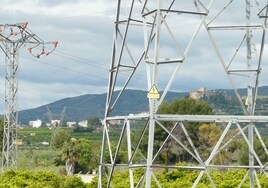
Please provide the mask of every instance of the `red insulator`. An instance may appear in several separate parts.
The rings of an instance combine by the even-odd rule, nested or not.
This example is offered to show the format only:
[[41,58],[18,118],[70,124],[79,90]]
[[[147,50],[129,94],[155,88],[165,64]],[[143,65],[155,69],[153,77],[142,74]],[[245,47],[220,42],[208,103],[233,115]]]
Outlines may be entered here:
[[10,36],[13,35],[14,35],[13,28],[11,26],[10,31]]
[[24,22],[23,24],[22,22],[22,27],[25,28],[27,27],[28,23],[29,22]]
[[58,43],[58,41],[54,41],[53,43],[55,48],[57,47]]

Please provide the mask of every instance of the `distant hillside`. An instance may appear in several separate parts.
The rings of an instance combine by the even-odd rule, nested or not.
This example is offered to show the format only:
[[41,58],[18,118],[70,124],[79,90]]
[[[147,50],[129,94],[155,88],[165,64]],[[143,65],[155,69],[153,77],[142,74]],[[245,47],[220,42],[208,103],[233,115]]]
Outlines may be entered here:
[[[21,124],[28,124],[29,121],[34,120],[40,119],[43,121],[48,122],[48,118],[47,111],[48,113],[47,105],[51,112],[55,114],[55,118],[59,117],[59,115],[63,110],[66,106],[66,113],[65,111],[64,121],[79,121],[87,119],[92,116],[97,116],[101,118],[104,116],[105,105],[106,101],[106,94],[88,94],[80,96],[77,97],[67,98],[45,105],[41,106],[37,108],[25,110],[20,111],[18,119]],[[114,110],[113,115],[125,115],[131,113],[137,113],[141,112],[148,111],[148,106],[147,91],[135,90],[126,90],[120,100],[115,111]],[[170,101],[175,98],[185,97],[189,93],[181,93],[169,92],[167,96],[167,100]]]
[[77,97],[67,98],[45,105],[32,109],[24,110],[20,111],[19,114],[18,118],[19,122],[23,124],[27,124],[31,120],[35,120],[40,119],[44,121],[48,122],[48,107],[47,109],[48,106],[50,110],[54,115],[54,119],[59,118],[59,114],[63,111],[64,107],[66,107],[65,115],[64,117],[64,121],[79,121],[87,118],[92,115],[96,115],[99,116],[103,114],[105,103],[105,99],[106,95],[105,94],[97,95],[92,95],[89,94],[80,96]]
[[[104,114],[105,105],[106,101],[106,94],[89,94],[75,97],[67,98],[45,105],[39,107],[34,109],[23,110],[19,112],[19,122],[22,124],[27,124],[31,120],[35,120],[40,119],[43,121],[48,122],[47,109],[47,105],[53,114],[59,114],[55,118],[59,117],[59,115],[66,106],[66,113],[65,111],[64,121],[79,121],[87,119],[92,116],[97,116],[102,118]],[[113,113],[113,115],[126,115],[132,113],[137,113],[141,112],[148,111],[148,106],[147,91],[135,90],[127,90],[121,98],[116,109]],[[232,101],[228,101],[229,105],[224,102],[220,102],[220,105],[213,101],[209,101],[212,105],[217,111],[234,112],[228,108],[233,108],[237,111],[236,109],[241,107],[234,105],[240,105]],[[179,93],[173,92],[169,92],[167,95],[166,100],[170,102],[175,98],[182,98],[190,94],[185,92]],[[268,86],[264,86],[259,88],[259,96],[268,96]],[[227,93],[227,95],[231,96],[233,100],[236,100],[233,90],[226,90],[220,89],[216,91],[223,91]],[[242,96],[246,95],[247,91],[246,89],[238,89]],[[267,109],[262,108],[262,112]],[[266,104],[261,106],[267,106]]]
[[[258,96],[268,96],[268,86],[261,86],[260,88],[259,86],[258,92]],[[218,89],[215,91],[225,91],[229,96],[234,97],[235,95],[233,90],[231,89],[225,90],[227,89]],[[238,89],[238,93],[239,92],[241,96],[246,96],[247,94],[247,89],[245,88],[240,88],[242,89]]]

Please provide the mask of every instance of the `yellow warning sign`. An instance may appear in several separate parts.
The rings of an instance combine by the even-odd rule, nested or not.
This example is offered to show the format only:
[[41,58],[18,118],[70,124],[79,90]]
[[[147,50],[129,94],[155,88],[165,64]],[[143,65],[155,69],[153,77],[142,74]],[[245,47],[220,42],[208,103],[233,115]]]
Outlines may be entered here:
[[245,105],[248,106],[249,105],[248,96],[245,101]]
[[153,85],[152,87],[147,94],[147,97],[150,98],[155,99],[159,99],[160,96],[157,88],[156,85]]

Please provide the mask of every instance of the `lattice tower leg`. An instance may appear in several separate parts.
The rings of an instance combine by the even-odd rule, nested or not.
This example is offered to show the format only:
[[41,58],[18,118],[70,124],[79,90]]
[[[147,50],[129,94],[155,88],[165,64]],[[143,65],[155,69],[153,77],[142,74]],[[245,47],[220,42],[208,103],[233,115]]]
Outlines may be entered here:
[[[252,62],[252,48],[251,50],[252,42],[252,29],[250,28],[251,24],[251,16],[250,18],[251,10],[251,4],[250,0],[246,0],[246,24],[248,27],[247,32],[246,30],[247,49],[247,68],[250,72],[252,68],[251,66]],[[254,115],[254,111],[252,103],[253,98],[252,95],[253,91],[252,91],[254,86],[252,84],[252,79],[255,78],[251,75],[253,74],[249,72],[248,77],[248,84],[247,93],[248,105],[247,110],[249,115]],[[248,132],[249,144],[250,142],[251,146],[254,146],[253,136],[254,134],[253,128],[253,124],[249,124]],[[251,168],[249,171],[250,183],[250,187],[254,187],[254,168]],[[249,150],[249,166],[254,166],[254,157],[253,153]]]

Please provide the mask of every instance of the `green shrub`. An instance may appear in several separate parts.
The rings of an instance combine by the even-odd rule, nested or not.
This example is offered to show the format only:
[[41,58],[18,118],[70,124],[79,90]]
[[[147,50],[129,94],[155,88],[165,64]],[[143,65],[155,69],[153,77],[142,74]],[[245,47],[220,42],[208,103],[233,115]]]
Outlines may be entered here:
[[86,184],[82,182],[80,178],[75,176],[67,176],[59,175],[51,171],[44,171],[34,172],[25,170],[21,170],[15,171],[11,170],[9,171],[4,172],[6,173],[0,175],[0,188],[38,188],[42,187],[49,188],[86,188]]

